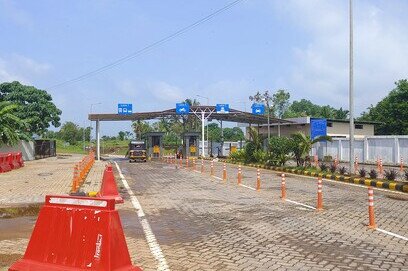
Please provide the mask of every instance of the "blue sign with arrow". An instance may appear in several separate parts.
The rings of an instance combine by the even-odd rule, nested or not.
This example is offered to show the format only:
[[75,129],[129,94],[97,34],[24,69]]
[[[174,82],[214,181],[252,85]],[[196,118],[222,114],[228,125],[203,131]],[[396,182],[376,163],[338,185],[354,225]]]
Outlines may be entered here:
[[263,115],[265,112],[265,108],[264,104],[260,104],[254,103],[251,108],[252,108],[252,114],[259,115]]
[[180,115],[189,114],[190,108],[189,104],[185,103],[177,103],[176,106],[176,113]]
[[132,106],[132,104],[126,104],[120,103],[122,104],[118,104],[118,114],[121,115],[128,115],[133,113]]
[[229,113],[230,111],[229,104],[216,104],[216,113]]

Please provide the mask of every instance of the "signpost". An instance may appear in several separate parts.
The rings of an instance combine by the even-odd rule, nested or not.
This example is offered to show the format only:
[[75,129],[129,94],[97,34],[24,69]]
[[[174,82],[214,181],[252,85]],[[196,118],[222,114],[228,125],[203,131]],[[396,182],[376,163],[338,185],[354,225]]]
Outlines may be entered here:
[[320,136],[326,136],[327,134],[327,120],[325,119],[319,119],[311,118],[310,121],[310,135],[312,140]]
[[128,115],[133,113],[132,106],[132,104],[125,104],[121,103],[119,104],[118,105],[118,114],[121,115]]
[[190,110],[190,108],[189,104],[185,103],[177,103],[176,106],[176,113],[180,115],[182,115],[189,114]]
[[216,113],[229,113],[230,111],[229,104],[216,104]]
[[251,108],[252,108],[252,114],[257,115],[263,115],[265,112],[265,108],[264,104],[260,104],[254,103]]

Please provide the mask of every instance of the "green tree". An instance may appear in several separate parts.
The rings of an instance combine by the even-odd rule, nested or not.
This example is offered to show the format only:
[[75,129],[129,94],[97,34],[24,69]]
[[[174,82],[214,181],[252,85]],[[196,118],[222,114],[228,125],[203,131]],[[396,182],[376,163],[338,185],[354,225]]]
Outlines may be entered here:
[[269,155],[271,162],[276,165],[282,166],[291,158],[290,154],[292,153],[293,149],[293,141],[291,138],[285,137],[280,137],[274,136],[270,139],[268,147]]
[[119,131],[118,134],[117,138],[119,138],[117,139],[121,141],[125,140],[126,133],[123,131]]
[[238,127],[235,127],[231,128],[224,128],[223,130],[224,137],[224,141],[240,141],[245,139],[245,137],[243,131]]
[[404,135],[408,134],[408,79],[399,80],[399,81],[395,83],[396,87],[383,99],[374,106],[372,105],[368,108],[368,112],[364,112],[359,119],[362,120],[377,121],[382,123],[375,126],[375,133],[383,135]]
[[136,139],[140,140],[142,139],[142,135],[145,133],[152,131],[152,128],[149,123],[145,121],[137,120],[132,123],[132,127],[136,137]]
[[272,102],[273,104],[272,109],[274,113],[274,115],[278,117],[278,118],[282,118],[282,117],[288,108],[290,104],[289,101],[290,97],[290,93],[285,91],[285,90],[280,89],[282,90],[278,90],[275,94],[273,94]]
[[293,140],[293,152],[298,166],[305,166],[305,164],[308,159],[308,157],[313,145],[314,144],[321,141],[327,141],[331,142],[332,138],[329,136],[320,136],[313,139],[301,132],[297,132],[291,136]]
[[36,134],[41,135],[49,128],[51,123],[55,127],[60,127],[60,119],[61,111],[56,107],[52,101],[52,97],[45,90],[41,90],[31,86],[25,86],[16,81],[9,83],[4,83],[0,84],[0,101],[8,101],[20,105],[15,112],[16,116],[25,121],[28,125],[30,135]]
[[221,129],[218,125],[217,123],[211,123],[207,125],[208,132],[208,136],[210,141],[221,142]]
[[17,144],[20,139],[29,140],[30,138],[26,131],[29,126],[15,114],[18,110],[19,106],[6,101],[1,101],[0,104],[0,145],[7,145],[11,146]]
[[77,142],[81,140],[82,136],[78,125],[72,122],[65,122],[58,133],[59,134],[59,138],[67,142],[71,145],[75,145]]

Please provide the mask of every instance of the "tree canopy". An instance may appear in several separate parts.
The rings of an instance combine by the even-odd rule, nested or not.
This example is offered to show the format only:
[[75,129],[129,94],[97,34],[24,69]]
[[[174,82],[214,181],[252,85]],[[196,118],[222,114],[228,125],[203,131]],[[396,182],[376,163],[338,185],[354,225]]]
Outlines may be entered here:
[[15,115],[26,122],[28,126],[27,132],[31,135],[36,134],[41,135],[45,133],[51,124],[55,127],[60,127],[60,120],[61,110],[58,109],[52,101],[52,97],[45,90],[41,90],[31,86],[22,85],[20,82],[15,81],[10,83],[4,83],[0,84],[0,101],[7,101],[20,106],[15,110]]
[[383,99],[374,106],[372,105],[368,108],[368,112],[364,112],[359,120],[378,121],[382,123],[375,126],[376,134],[391,135],[408,135],[408,79],[399,80],[399,81],[395,83],[396,87]]
[[29,137],[26,131],[27,129],[27,124],[17,116],[15,114],[19,107],[19,106],[10,102],[6,101],[1,101],[0,104],[0,145],[15,145],[20,139],[29,140]]

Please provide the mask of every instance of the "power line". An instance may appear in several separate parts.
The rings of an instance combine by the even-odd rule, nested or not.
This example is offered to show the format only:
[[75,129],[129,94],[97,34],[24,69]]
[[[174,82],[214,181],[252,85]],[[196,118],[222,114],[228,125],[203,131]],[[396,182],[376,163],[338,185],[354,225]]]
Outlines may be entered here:
[[157,41],[152,43],[133,53],[118,59],[108,64],[79,76],[48,87],[47,89],[54,89],[63,86],[81,81],[105,71],[113,68],[124,63],[133,59],[173,39],[189,31],[210,20],[216,16],[230,9],[236,5],[245,0],[236,0],[226,5],[210,14],[206,16],[187,26],[182,28],[175,32]]

